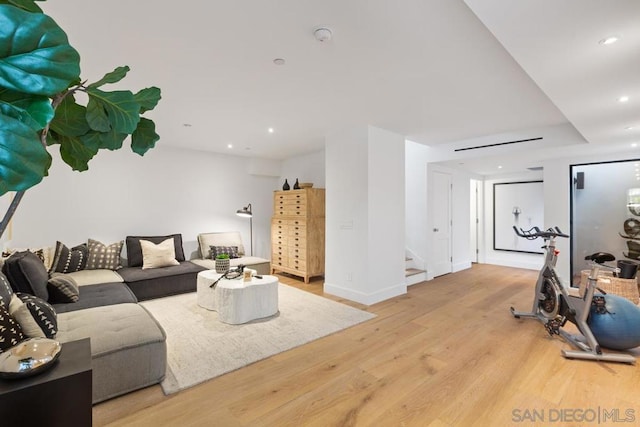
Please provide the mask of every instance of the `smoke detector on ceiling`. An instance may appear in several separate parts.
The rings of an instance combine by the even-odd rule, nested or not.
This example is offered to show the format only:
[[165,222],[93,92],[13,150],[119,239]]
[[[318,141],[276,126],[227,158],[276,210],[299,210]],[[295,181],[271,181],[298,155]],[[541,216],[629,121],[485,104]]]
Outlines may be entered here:
[[332,37],[332,31],[329,29],[325,27],[321,27],[314,30],[314,36],[318,41],[323,42],[330,41]]

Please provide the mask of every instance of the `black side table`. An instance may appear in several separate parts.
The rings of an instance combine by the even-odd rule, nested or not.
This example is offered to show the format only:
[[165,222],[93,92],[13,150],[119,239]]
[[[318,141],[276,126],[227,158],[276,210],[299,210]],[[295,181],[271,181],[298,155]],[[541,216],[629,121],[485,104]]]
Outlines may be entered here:
[[92,383],[91,350],[89,337],[81,340],[62,344],[61,352],[55,366],[42,373],[22,379],[6,379],[0,378],[0,418],[2,426],[36,426],[45,427],[70,426],[79,427],[92,425]]

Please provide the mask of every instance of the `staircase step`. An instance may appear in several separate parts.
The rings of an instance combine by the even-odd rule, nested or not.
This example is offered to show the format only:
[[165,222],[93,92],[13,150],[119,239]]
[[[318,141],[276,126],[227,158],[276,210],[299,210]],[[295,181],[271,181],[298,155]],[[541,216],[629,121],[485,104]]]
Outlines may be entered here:
[[424,270],[414,268],[410,268],[405,270],[405,276],[407,277],[422,273],[423,273],[426,271]]

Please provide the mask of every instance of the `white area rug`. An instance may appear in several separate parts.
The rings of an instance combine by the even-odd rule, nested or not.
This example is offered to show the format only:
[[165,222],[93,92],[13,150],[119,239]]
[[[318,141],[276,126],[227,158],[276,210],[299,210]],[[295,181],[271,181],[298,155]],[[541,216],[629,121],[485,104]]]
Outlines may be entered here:
[[281,352],[285,351],[373,318],[373,314],[284,285],[279,284],[279,313],[272,317],[240,325],[229,325],[219,321],[217,312],[198,307],[196,292],[141,302],[143,306],[149,310],[167,332],[168,364],[166,378],[161,384],[165,394],[171,394]]

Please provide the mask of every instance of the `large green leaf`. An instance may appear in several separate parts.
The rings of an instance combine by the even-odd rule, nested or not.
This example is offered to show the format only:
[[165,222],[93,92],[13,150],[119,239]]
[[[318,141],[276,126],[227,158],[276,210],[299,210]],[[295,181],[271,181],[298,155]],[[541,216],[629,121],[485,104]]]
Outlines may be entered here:
[[151,87],[143,89],[134,95],[135,100],[141,105],[140,114],[150,110],[153,110],[161,98],[161,90],[156,87]]
[[68,44],[67,34],[49,17],[40,13],[31,13],[10,5],[0,4],[0,86],[25,93],[52,96],[67,89],[71,83],[79,78],[80,71],[79,62],[79,55],[75,49]]
[[12,117],[0,114],[0,196],[10,191],[18,191],[25,190],[39,183],[45,175],[51,163],[51,157],[41,143],[37,133],[27,125]]
[[88,132],[90,129],[86,116],[86,107],[77,104],[73,95],[68,94],[57,107],[55,111],[55,115],[50,127],[59,135],[72,137],[73,136],[81,136]]
[[136,101],[132,92],[128,91],[117,91],[107,92],[94,88],[88,88],[87,93],[92,101],[102,105],[109,119],[111,126],[116,132],[130,134],[135,131],[139,121],[140,104]]
[[5,114],[15,118],[30,126],[33,130],[38,131],[42,129],[50,122],[54,115],[54,110],[48,97],[37,95],[26,94],[5,89],[0,89],[0,110]]
[[61,157],[73,170],[80,171],[88,170],[88,163],[97,153],[99,148],[96,141],[83,141],[80,137],[70,136],[59,136],[60,149]]
[[92,130],[99,132],[107,132],[111,129],[111,125],[109,121],[109,118],[103,106],[102,102],[100,102],[93,97],[90,97],[87,104],[86,115],[86,119],[88,124]]
[[129,66],[122,66],[117,68],[113,71],[108,73],[101,79],[93,83],[88,85],[87,87],[92,88],[97,88],[105,84],[115,83],[123,79],[130,70]]
[[46,1],[44,0],[0,0],[0,4],[10,4],[30,12],[42,12],[41,8],[34,1]]
[[136,153],[142,156],[150,149],[154,147],[156,142],[161,138],[155,131],[155,123],[149,119],[141,118],[138,126],[132,136],[131,149]]
[[87,144],[91,146],[97,145],[99,149],[117,150],[121,148],[124,141],[128,135],[123,133],[117,133],[112,130],[108,132],[99,132],[91,131],[85,135],[81,136],[80,139]]

